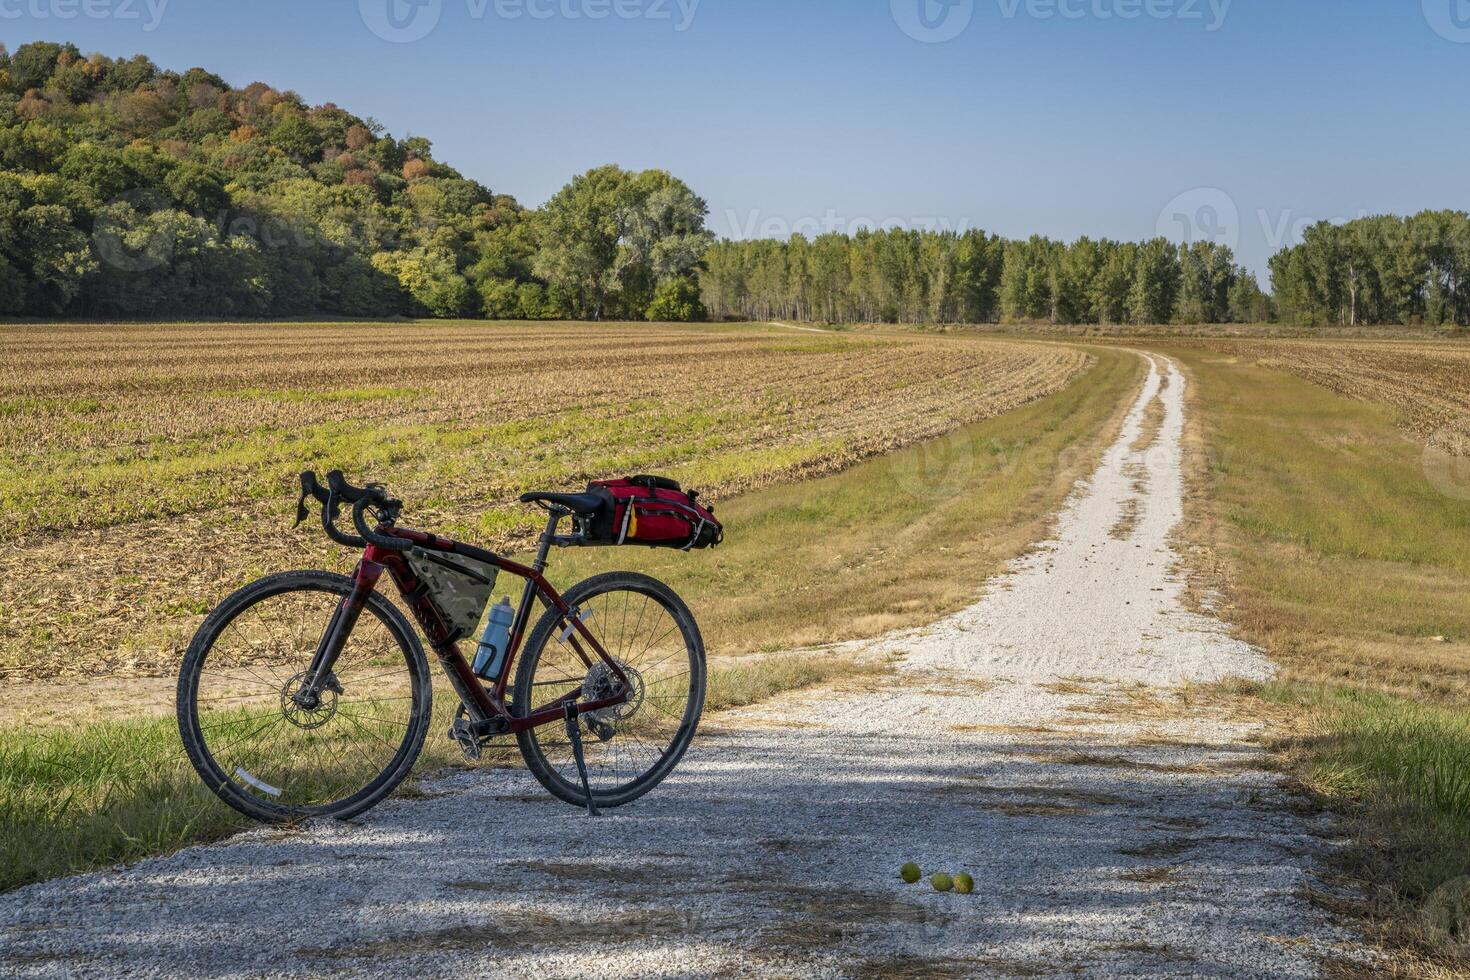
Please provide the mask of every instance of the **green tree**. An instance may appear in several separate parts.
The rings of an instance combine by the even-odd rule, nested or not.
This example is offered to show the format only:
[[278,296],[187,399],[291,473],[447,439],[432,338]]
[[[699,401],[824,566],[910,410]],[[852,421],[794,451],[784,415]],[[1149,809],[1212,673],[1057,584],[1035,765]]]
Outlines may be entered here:
[[1240,323],[1265,323],[1274,319],[1275,315],[1271,298],[1261,290],[1255,275],[1239,269],[1229,292],[1228,305],[1229,321]]
[[576,177],[543,207],[537,217],[537,250],[532,266],[536,275],[573,298],[576,314],[596,321],[621,304],[629,313],[642,316],[659,283],[690,273],[711,241],[703,223],[708,208],[685,185],[660,170],[634,174],[610,164]]
[[1134,324],[1160,324],[1169,322],[1173,315],[1181,278],[1178,247],[1164,238],[1156,238],[1139,246],[1135,260],[1133,280],[1128,297],[1128,315]]
[[699,286],[691,276],[679,276],[667,280],[659,286],[645,317],[651,321],[682,322],[700,321],[707,318],[707,311],[700,298]]
[[476,296],[467,279],[458,272],[454,255],[446,251],[419,248],[408,252],[380,252],[373,256],[372,263],[375,268],[397,279],[415,303],[431,316],[454,317],[470,313]]

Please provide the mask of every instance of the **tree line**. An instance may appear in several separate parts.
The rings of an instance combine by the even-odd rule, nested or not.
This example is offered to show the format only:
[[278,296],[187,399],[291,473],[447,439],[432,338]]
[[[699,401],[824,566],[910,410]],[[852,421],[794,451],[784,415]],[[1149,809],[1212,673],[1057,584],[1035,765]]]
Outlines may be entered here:
[[1306,325],[1384,323],[1470,326],[1470,215],[1456,211],[1428,211],[1406,218],[1387,216],[1369,217],[1339,225],[1323,222],[1306,229],[1301,244],[1274,255],[1270,264],[1276,299],[1283,320]]
[[1055,324],[1190,323],[1257,322],[1271,318],[1271,301],[1252,274],[1237,265],[1230,248],[1206,241],[1180,246],[1161,238],[1139,243],[1083,238],[1068,244],[1037,236],[1013,241],[978,230],[963,233],[862,229],[853,234],[829,233],[812,240],[797,234],[788,241],[720,241],[705,254],[702,299],[712,315],[720,317],[918,323],[979,323],[1001,321],[1043,321]]
[[74,45],[38,42],[0,53],[0,315],[109,317],[466,316],[536,318],[701,317],[695,268],[712,238],[704,229],[706,206],[686,185],[661,170],[633,173],[607,166],[577,178],[538,211],[530,211],[435,159],[428,139],[395,139],[376,123],[329,104],[316,106],[259,82],[238,89],[203,69],[163,71],[145,57],[84,56]]
[[1300,324],[1415,323],[1470,325],[1470,215],[1448,211],[1316,225],[1270,261],[1273,296],[1221,244],[1006,238],[984,232],[860,231],[786,240],[716,241],[706,227],[707,205],[685,183],[665,172],[602,167],[576,177],[539,209],[530,210],[437,160],[424,137],[393,138],[376,121],[257,82],[239,89],[203,69],[164,71],[145,57],[84,56],[74,45],[38,42],[0,53],[0,316],[100,318],[378,316],[693,320],[707,317],[961,324],[1028,320],[1064,324],[1260,322],[1277,318]]

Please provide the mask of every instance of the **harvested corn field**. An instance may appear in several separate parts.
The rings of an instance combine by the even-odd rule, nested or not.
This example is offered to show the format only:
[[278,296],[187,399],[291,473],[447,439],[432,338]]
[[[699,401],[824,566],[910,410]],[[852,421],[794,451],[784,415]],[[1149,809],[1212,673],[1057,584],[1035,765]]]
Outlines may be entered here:
[[1421,342],[1278,339],[1266,341],[1238,340],[1201,341],[1192,344],[1247,359],[1262,367],[1285,371],[1346,397],[1389,405],[1396,411],[1400,427],[1417,440],[1456,456],[1470,456],[1470,347],[1455,341]]
[[0,380],[0,510],[13,542],[0,561],[0,677],[106,670],[145,674],[169,670],[205,610],[231,589],[269,570],[342,564],[347,555],[311,530],[288,532],[297,472],[340,467],[355,477],[384,480],[410,504],[405,520],[503,547],[524,539],[536,519],[513,501],[523,489],[574,488],[593,478],[658,469],[719,496],[838,470],[856,461],[999,414],[1060,389],[1087,365],[1087,354],[1058,346],[979,338],[808,335],[773,329],[627,325],[397,324],[11,326],[0,329],[0,363],[17,367]]

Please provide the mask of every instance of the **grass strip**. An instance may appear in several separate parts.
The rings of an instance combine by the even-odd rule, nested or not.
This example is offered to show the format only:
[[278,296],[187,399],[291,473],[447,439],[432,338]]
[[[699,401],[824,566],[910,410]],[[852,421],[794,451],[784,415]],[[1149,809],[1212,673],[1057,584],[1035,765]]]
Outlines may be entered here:
[[1218,558],[1215,586],[1223,586],[1232,605],[1223,614],[1283,664],[1279,680],[1247,689],[1264,711],[1285,708],[1289,719],[1279,746],[1302,782],[1351,823],[1358,843],[1337,853],[1340,871],[1364,887],[1370,900],[1356,910],[1386,956],[1371,969],[1399,971],[1403,976],[1470,976],[1470,907],[1462,906],[1458,923],[1433,911],[1470,871],[1470,617],[1469,501],[1437,490],[1425,476],[1421,448],[1403,435],[1393,408],[1349,399],[1250,360],[1188,350],[1168,350],[1186,364],[1197,381],[1199,472],[1206,502],[1191,533],[1207,568]]

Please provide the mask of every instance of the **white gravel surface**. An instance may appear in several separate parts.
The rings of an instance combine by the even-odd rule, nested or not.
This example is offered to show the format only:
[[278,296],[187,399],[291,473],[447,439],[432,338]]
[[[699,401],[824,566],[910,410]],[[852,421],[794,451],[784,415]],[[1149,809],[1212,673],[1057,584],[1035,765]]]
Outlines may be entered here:
[[[701,975],[1314,977],[1319,956],[1347,948],[1352,938],[1296,897],[1326,832],[1292,810],[1242,723],[1160,709],[1172,683],[1270,674],[1266,659],[1184,605],[1169,535],[1182,516],[1181,453],[1184,380],[1170,361],[1151,357],[1151,375],[1115,447],[1059,517],[1055,538],[1015,564],[974,606],[927,629],[896,634],[862,648],[867,656],[903,655],[895,674],[792,695],[713,720],[674,776],[649,798],[597,821],[547,797],[524,771],[466,772],[435,784],[432,798],[391,801],[359,821],[285,833],[265,829],[125,869],[42,884],[0,897],[0,974],[22,976],[454,975],[458,976],[677,977]],[[898,866],[913,859],[926,869],[973,874],[975,895],[941,894],[899,881]],[[1153,399],[1166,410],[1157,441],[1134,449]]]

